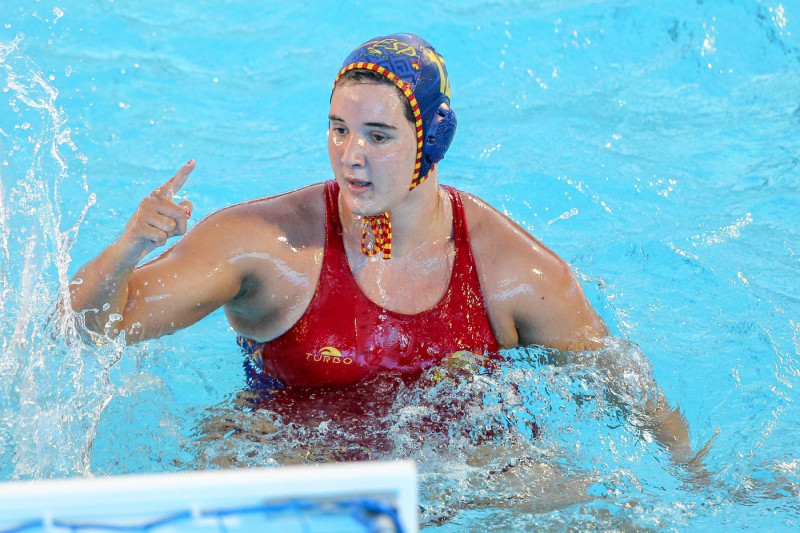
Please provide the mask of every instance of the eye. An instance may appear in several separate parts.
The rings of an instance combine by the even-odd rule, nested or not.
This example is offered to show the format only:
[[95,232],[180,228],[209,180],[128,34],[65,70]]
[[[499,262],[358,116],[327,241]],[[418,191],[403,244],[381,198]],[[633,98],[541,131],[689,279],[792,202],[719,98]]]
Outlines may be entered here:
[[371,136],[372,141],[376,143],[377,144],[381,144],[389,140],[389,137],[381,133],[372,133]]
[[343,125],[333,124],[330,127],[330,129],[334,134],[339,135],[344,135],[348,134],[346,129]]

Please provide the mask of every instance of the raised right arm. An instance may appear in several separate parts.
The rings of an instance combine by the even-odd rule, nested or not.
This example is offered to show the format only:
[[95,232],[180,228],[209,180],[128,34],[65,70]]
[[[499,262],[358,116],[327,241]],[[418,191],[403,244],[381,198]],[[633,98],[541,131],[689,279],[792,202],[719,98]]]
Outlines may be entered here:
[[137,268],[138,263],[152,250],[165,244],[170,237],[184,234],[192,207],[190,202],[173,203],[173,196],[183,185],[195,166],[191,160],[172,178],[142,201],[120,237],[76,273],[70,286],[72,310],[83,313],[87,327],[93,331],[114,336],[125,330],[127,342],[135,342],[169,333],[193,323],[236,296],[242,288],[242,275],[231,268],[225,268],[224,228],[206,224],[206,228],[186,237],[157,259]]

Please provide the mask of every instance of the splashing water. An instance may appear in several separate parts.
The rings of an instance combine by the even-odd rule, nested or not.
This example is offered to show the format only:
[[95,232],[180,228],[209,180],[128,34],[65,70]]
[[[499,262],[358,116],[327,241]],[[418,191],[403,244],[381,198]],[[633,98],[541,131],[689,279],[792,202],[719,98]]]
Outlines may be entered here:
[[[648,360],[635,345],[613,337],[600,352],[572,354],[573,363],[553,365],[553,359],[564,355],[550,350],[531,348],[508,351],[502,364],[471,353],[445,362],[425,372],[418,381],[408,383],[396,377],[377,377],[346,389],[304,391],[276,390],[266,399],[247,390],[232,401],[211,407],[199,425],[192,446],[193,468],[209,468],[310,463],[330,461],[411,458],[419,464],[424,524],[455,528],[492,516],[497,532],[523,528],[533,522],[554,525],[577,506],[583,507],[586,523],[602,515],[607,523],[641,527],[668,515],[673,523],[694,507],[692,495],[676,491],[682,484],[682,467],[671,462],[668,453],[653,442],[636,418],[654,385]],[[681,508],[661,508],[665,486],[684,499]],[[606,358],[615,362],[612,368],[605,365]]]
[[[70,165],[80,168],[85,159],[71,140],[66,113],[58,106],[58,92],[20,48],[21,36],[10,42],[0,42],[0,73],[4,78],[0,116],[4,117],[0,131],[0,252],[0,319],[2,350],[0,354],[0,476],[15,478],[37,478],[89,473],[89,459],[94,431],[101,411],[110,398],[107,369],[115,357],[115,349],[93,349],[83,343],[69,310],[68,279],[69,252],[77,236],[79,226],[94,197],[88,194],[86,183]],[[86,201],[72,220],[67,220],[71,206],[64,207],[61,190],[65,187],[82,187]]]

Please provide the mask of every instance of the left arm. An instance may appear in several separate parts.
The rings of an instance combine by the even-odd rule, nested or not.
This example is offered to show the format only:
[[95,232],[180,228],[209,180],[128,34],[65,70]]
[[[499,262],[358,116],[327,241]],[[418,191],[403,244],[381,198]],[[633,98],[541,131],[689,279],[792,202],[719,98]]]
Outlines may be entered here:
[[[609,329],[587,300],[579,283],[569,266],[553,252],[512,221],[478,199],[466,195],[465,203],[472,245],[491,322],[500,346],[505,349],[519,346],[538,345],[559,350],[554,362],[592,364],[616,377],[622,372],[640,371],[642,365],[625,365],[616,359],[613,350],[603,350]],[[672,409],[653,378],[633,379],[645,389],[638,392],[647,398],[639,411],[641,427],[650,432],[659,443],[670,451],[677,462],[686,462],[691,454],[687,423],[677,408]],[[630,380],[611,379],[611,394],[622,400],[625,396],[613,388]]]
[[653,438],[663,447],[669,451],[674,462],[682,464],[691,463],[691,450],[688,427],[684,416],[677,407],[673,408],[654,379],[651,362],[636,344],[622,339],[607,337],[601,348],[596,350],[554,352],[548,362],[560,365],[578,365],[595,369],[602,378],[602,384],[610,401],[622,410],[629,422]]
[[[650,363],[637,347],[634,351],[640,355],[639,360],[628,361],[621,349],[605,349],[608,328],[589,303],[571,269],[559,259],[557,267],[549,274],[547,287],[540,289],[540,298],[533,297],[534,305],[529,301],[520,304],[516,316],[515,323],[519,336],[519,344],[523,346],[535,344],[560,350],[568,362],[595,364],[598,369],[608,372],[609,378],[606,383],[610,393],[633,421],[670,452],[675,463],[685,463],[690,459],[691,453],[688,426],[679,408],[672,408],[652,375]],[[626,403],[625,391],[631,384],[641,389],[634,392],[634,397],[641,398],[643,402],[633,405]],[[582,356],[588,356],[590,361],[582,361]]]
[[481,280],[481,284],[491,324],[501,349],[519,346],[539,345],[560,350],[600,349],[603,345],[602,340],[608,335],[608,329],[586,298],[578,281],[568,265],[553,252],[507,217],[473,196],[463,193],[465,210],[473,254]]

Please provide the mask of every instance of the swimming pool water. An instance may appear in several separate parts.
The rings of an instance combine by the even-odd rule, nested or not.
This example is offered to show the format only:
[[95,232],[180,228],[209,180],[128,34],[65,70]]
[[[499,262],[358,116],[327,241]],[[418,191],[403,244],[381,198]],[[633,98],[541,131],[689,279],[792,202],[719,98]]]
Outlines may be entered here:
[[[47,1],[4,7],[0,28],[0,176],[0,292],[0,480],[362,458],[410,457],[419,461],[429,531],[542,529],[775,530],[796,528],[800,519],[800,459],[797,454],[800,335],[800,179],[800,1],[482,1],[392,4],[295,2],[271,7],[250,2]],[[468,378],[459,373],[419,391],[387,387],[397,397],[377,426],[338,415],[322,402],[309,408],[305,426],[249,407],[235,336],[219,311],[185,332],[138,347],[84,345],[57,307],[69,275],[118,234],[137,202],[192,157],[199,163],[184,192],[195,203],[195,220],[225,205],[327,179],[326,114],[332,79],[345,53],[371,36],[408,30],[427,37],[446,57],[460,129],[440,171],[441,181],[475,193],[506,213],[572,264],[617,339],[608,352],[640,368],[646,356],[665,395],[685,412],[697,450],[716,435],[704,463],[711,475],[704,484],[680,469],[605,397],[606,379],[598,370],[541,365],[539,350],[515,350],[500,373]],[[529,433],[532,418],[544,428],[539,440]]]

